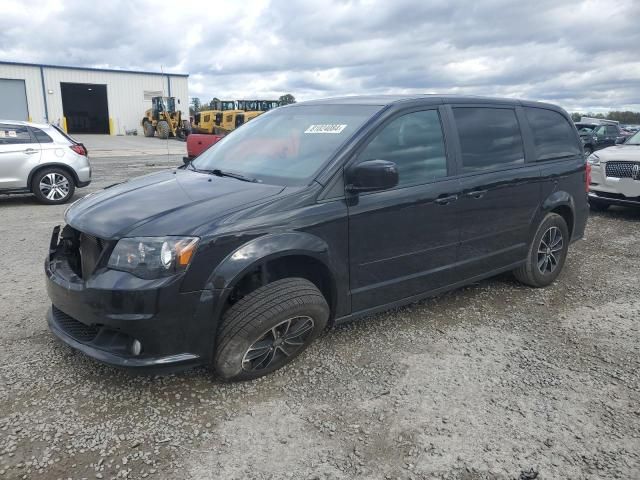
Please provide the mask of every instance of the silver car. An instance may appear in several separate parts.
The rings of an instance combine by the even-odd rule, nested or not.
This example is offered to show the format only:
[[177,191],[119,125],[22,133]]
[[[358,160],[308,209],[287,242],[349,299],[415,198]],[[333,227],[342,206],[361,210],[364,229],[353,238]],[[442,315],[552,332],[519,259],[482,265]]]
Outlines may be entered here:
[[47,204],[60,204],[69,201],[72,197],[76,187],[85,187],[91,182],[91,169],[86,148],[55,126],[21,121],[0,121],[0,194],[13,193],[33,193],[40,202]]
[[637,132],[623,143],[597,151],[590,155],[587,160],[591,168],[591,179],[589,189],[589,202],[592,209],[597,210],[605,210],[611,205],[633,206],[640,207],[640,132]]

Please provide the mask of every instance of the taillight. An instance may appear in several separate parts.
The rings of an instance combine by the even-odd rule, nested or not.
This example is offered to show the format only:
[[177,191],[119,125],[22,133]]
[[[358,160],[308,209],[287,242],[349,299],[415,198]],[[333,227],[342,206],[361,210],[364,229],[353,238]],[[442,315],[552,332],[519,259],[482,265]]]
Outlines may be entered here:
[[86,156],[87,155],[87,151],[83,144],[76,144],[75,145],[71,145],[70,148],[76,153],[80,155]]
[[591,165],[587,163],[586,166],[586,170],[585,174],[586,178],[586,191],[589,192],[589,189],[591,181],[591,173],[592,167]]

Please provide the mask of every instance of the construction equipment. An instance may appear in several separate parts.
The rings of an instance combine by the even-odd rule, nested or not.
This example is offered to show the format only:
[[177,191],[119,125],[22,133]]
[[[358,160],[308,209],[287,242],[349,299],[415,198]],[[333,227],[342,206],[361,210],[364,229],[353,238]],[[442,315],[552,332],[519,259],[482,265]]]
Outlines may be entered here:
[[244,117],[246,122],[260,115],[265,112],[278,107],[280,103],[276,100],[239,100],[238,103],[239,108],[245,112],[245,116]]
[[175,97],[162,97],[158,96],[152,98],[152,108],[146,111],[141,123],[142,125],[145,137],[153,137],[157,131],[158,138],[165,139],[172,137],[177,137],[183,139],[187,137],[191,131],[191,127],[188,120],[182,120],[181,111],[175,109]]
[[233,130],[244,122],[242,115],[243,111],[238,108],[238,102],[233,100],[227,101],[219,101],[214,105],[214,109],[210,110],[204,110],[196,113],[192,127],[193,131],[198,133],[217,134],[225,134]]
[[217,102],[214,110],[207,110],[196,113],[193,126],[193,130],[199,133],[217,134],[222,135],[230,132],[268,110],[275,108],[280,105],[277,100],[230,100]]

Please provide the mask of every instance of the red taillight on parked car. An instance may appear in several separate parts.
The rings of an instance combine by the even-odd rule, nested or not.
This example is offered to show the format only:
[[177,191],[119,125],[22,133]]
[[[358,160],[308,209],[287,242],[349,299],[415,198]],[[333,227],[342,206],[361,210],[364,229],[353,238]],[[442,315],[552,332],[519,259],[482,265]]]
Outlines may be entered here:
[[75,144],[70,146],[70,148],[76,153],[80,155],[86,156],[87,155],[87,151],[83,144]]
[[592,168],[590,164],[587,163],[586,166],[585,177],[586,175],[586,191],[589,192],[589,189],[591,181],[591,172]]

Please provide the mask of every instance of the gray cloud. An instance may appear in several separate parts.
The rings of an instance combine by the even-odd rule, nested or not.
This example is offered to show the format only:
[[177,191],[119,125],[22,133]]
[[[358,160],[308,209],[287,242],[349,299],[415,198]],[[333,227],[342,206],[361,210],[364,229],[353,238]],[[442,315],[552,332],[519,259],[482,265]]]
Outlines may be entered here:
[[63,1],[60,5],[44,0],[38,4],[4,0],[0,26],[0,59],[19,61],[135,69],[164,70],[190,73],[191,94],[207,101],[211,98],[272,97],[291,92],[299,99],[348,94],[438,92],[520,97],[555,102],[570,110],[640,109],[640,27],[640,2],[632,0],[603,1],[541,0],[534,2],[483,0],[478,2],[415,0],[376,1],[286,0],[235,2],[218,1],[209,9],[200,2],[183,2],[181,8],[150,2],[110,1],[98,6],[81,0]]

